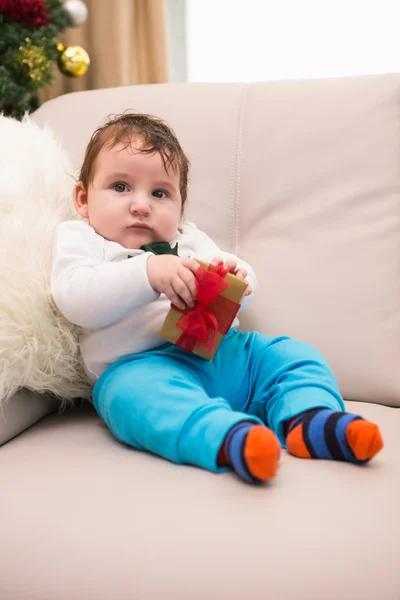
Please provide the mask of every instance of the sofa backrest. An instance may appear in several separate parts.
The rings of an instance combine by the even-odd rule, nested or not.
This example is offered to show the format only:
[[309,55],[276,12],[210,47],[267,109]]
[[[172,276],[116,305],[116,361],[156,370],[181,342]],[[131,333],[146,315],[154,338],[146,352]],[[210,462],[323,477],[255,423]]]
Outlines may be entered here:
[[187,219],[193,220],[225,249],[237,253],[255,267],[260,284],[252,308],[242,316],[243,329],[253,328],[270,335],[290,335],[316,345],[326,356],[335,370],[344,398],[400,406],[400,74],[348,78],[244,84],[174,84],[135,86],[74,93],[62,96],[43,105],[33,116],[35,122],[55,128],[78,171],[89,136],[110,115],[129,109],[159,115],[173,126],[192,164]]

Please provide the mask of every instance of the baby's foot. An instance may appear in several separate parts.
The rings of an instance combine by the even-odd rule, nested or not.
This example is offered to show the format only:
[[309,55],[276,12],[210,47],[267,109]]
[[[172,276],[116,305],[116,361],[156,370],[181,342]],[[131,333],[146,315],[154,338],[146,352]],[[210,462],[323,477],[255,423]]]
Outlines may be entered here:
[[228,433],[222,446],[218,456],[220,466],[227,465],[231,466],[238,475],[247,482],[254,483],[264,482],[275,477],[277,473],[281,447],[277,438],[271,430],[261,425],[246,421],[242,421],[235,425]]
[[302,413],[290,421],[286,441],[288,452],[298,457],[305,458],[316,458],[340,460],[363,464],[372,459],[383,447],[383,440],[378,426],[354,414],[343,412],[337,412],[327,409],[319,408]]

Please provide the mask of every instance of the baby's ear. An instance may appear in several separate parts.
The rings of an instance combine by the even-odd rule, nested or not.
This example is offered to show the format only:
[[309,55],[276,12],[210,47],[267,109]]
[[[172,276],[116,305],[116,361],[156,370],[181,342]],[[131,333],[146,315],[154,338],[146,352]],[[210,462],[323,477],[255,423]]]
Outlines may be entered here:
[[80,216],[86,219],[90,218],[89,217],[88,204],[88,195],[81,182],[80,181],[75,185],[74,192],[74,202],[76,209]]

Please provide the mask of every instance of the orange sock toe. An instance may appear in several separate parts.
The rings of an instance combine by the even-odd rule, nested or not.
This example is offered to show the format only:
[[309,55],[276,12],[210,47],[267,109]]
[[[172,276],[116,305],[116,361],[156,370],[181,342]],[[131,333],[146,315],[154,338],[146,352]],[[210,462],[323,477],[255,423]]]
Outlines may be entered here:
[[379,429],[377,425],[368,421],[362,420],[355,420],[347,426],[346,433],[347,441],[356,458],[361,461],[369,460],[377,454],[383,447],[383,440]]
[[312,458],[306,446],[304,441],[302,428],[302,424],[300,423],[289,433],[286,439],[287,451],[291,454],[297,457],[302,458]]
[[269,429],[260,425],[256,425],[250,430],[247,436],[244,448],[244,457],[248,469],[251,475],[261,481],[267,481],[275,477],[277,473],[281,449],[279,441],[273,432]]
[[323,408],[316,408],[301,413],[293,419],[289,420],[286,426],[286,444],[288,452],[297,457],[306,458],[328,459],[352,462],[358,464],[364,464],[376,455],[383,447],[382,437],[377,425],[366,420],[355,414]]

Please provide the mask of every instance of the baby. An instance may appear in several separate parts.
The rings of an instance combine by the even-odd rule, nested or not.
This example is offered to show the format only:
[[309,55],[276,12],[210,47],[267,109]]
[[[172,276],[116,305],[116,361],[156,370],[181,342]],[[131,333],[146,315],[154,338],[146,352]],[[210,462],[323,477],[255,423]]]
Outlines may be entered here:
[[[242,333],[236,318],[212,361],[205,360],[161,339],[158,335],[172,302],[179,308],[194,307],[196,300],[195,272],[199,267],[195,257],[224,267],[248,283],[241,310],[247,307],[256,290],[256,278],[251,266],[237,257],[222,250],[192,223],[182,220],[187,196],[189,162],[173,131],[161,119],[147,115],[126,113],[112,119],[95,131],[88,145],[74,194],[76,210],[83,219],[62,223],[56,232],[51,280],[51,290],[55,303],[66,318],[82,328],[80,347],[86,371],[93,384],[93,400],[96,410],[117,439],[138,449],[155,453],[175,462],[195,465],[216,472],[231,468],[245,481],[255,483],[268,481],[277,474],[281,445],[297,457],[342,460],[363,465],[381,450],[383,443],[378,427],[358,416],[344,412],[344,404],[334,377],[324,357],[313,347],[285,336],[273,338],[256,332]],[[169,242],[162,246],[167,253],[160,254],[156,242]]]

